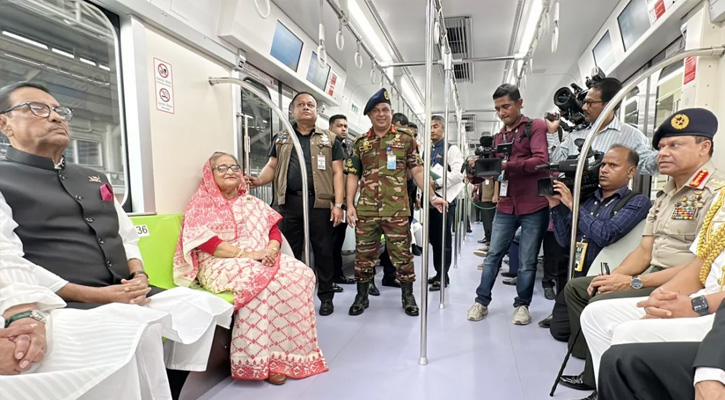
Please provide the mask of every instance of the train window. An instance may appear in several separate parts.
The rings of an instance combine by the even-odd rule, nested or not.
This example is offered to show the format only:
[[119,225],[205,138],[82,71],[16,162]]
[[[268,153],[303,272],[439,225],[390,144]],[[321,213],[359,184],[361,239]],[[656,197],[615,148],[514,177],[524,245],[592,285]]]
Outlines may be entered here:
[[595,62],[595,65],[602,69],[605,73],[609,72],[616,62],[614,55],[612,43],[609,31],[607,31],[597,44],[592,51]]
[[[656,101],[654,126],[658,126],[669,116],[679,109],[684,70],[684,61],[666,66],[661,72],[657,82]],[[658,191],[662,190],[669,177],[661,174],[653,177],[651,192],[651,198],[655,199]]]
[[[242,89],[242,129],[240,133],[243,137],[238,141],[242,146],[239,152],[242,156],[243,164],[248,157],[251,176],[258,176],[268,161],[268,153],[271,145],[272,129],[272,111],[270,107],[257,96],[245,89]],[[253,189],[250,193],[266,202],[271,203],[273,199],[273,191],[272,186],[268,185],[263,187]],[[245,78],[244,81],[249,83],[261,92],[271,99],[271,96],[267,87],[260,83],[249,78]],[[244,127],[246,125],[250,142],[250,154],[245,154],[243,143]]]
[[637,127],[639,120],[639,111],[638,100],[640,92],[639,88],[634,88],[626,97],[624,103],[623,110],[624,108],[624,122]]
[[[29,0],[25,1],[0,1],[0,86],[26,80],[45,85],[61,104],[73,109],[75,118],[70,122],[72,141],[65,154],[67,162],[76,163],[96,169],[106,175],[113,186],[120,202],[127,198],[126,174],[126,158],[119,87],[118,43],[117,38],[118,20],[112,15],[113,22],[102,10],[86,2],[62,2],[47,0]],[[8,143],[4,136],[0,134],[0,158],[4,158]]]

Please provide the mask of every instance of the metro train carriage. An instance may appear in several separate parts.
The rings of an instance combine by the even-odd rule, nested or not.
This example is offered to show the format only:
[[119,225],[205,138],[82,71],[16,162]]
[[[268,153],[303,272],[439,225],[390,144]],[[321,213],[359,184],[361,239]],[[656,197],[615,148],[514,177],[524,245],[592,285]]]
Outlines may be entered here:
[[725,117],[725,0],[0,0],[0,322],[0,399],[465,399],[700,400],[725,398],[725,313],[719,313],[725,272],[725,133],[716,134]]

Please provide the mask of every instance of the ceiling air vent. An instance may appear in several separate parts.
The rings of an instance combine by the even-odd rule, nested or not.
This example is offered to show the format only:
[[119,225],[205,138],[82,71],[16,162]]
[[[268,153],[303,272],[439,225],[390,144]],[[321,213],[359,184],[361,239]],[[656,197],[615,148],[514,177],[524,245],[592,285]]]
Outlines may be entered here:
[[[459,17],[448,17],[444,19],[447,35],[453,58],[458,59],[467,58],[471,57],[471,51],[472,47],[471,40],[471,29],[472,25],[470,16],[461,16]],[[457,64],[453,66],[453,72],[458,82],[472,82],[474,78],[474,67],[472,63],[465,63],[463,64]]]

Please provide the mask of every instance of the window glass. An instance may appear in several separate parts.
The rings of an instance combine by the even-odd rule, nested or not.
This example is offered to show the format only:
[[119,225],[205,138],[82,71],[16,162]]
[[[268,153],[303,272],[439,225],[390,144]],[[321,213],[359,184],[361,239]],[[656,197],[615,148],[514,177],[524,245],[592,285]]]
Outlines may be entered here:
[[[74,117],[70,123],[72,140],[65,153],[67,162],[80,164],[97,170],[105,174],[112,184],[119,201],[127,199],[125,138],[122,126],[122,111],[119,99],[119,75],[117,55],[117,18],[111,15],[111,19],[99,9],[87,2],[39,0],[19,1],[0,1],[0,82],[0,86],[26,80],[41,84],[48,88],[61,105],[73,109]],[[8,141],[0,134],[0,158],[4,158]]]
[[[243,145],[239,152],[242,156],[242,164],[248,156],[251,176],[258,176],[268,161],[268,153],[271,145],[272,129],[272,110],[266,103],[246,89],[242,89],[242,129],[239,131],[243,138],[237,142]],[[273,197],[273,192],[272,185],[265,186],[251,190],[251,194],[259,198],[268,203],[272,203]],[[250,83],[257,89],[270,98],[269,90],[263,85],[249,78],[245,78],[244,81]],[[245,124],[248,133],[249,141],[250,154],[244,153],[244,132]]]
[[[684,61],[667,66],[661,72],[657,84],[655,114],[655,127],[659,127],[662,122],[680,108],[680,103],[682,92],[682,86],[684,70]],[[657,191],[662,190],[668,179],[667,175],[660,174],[653,177],[651,192],[651,198],[656,198]]]

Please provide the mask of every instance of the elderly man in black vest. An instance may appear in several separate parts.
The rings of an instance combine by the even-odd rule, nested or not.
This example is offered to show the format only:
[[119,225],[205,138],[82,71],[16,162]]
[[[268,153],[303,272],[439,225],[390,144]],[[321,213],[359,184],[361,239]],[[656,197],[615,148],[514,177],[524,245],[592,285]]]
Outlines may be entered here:
[[[91,308],[107,303],[149,304],[151,308],[170,314],[173,326],[162,333],[171,340],[166,345],[175,347],[177,342],[190,347],[169,352],[166,364],[177,370],[204,370],[216,325],[228,327],[231,320],[232,306],[210,294],[183,288],[175,288],[159,295],[151,305],[149,297],[162,291],[149,285],[137,243],[138,237],[131,221],[115,200],[112,188],[104,174],[74,164],[66,164],[63,153],[70,143],[69,121],[73,111],[60,105],[44,86],[27,82],[20,82],[0,89],[0,130],[10,142],[5,161],[0,161],[0,190],[12,212],[13,223],[3,222],[0,226],[8,236],[16,235],[22,243],[23,258],[49,271],[43,273],[45,285],[74,308]],[[178,396],[186,371],[170,375],[173,397]],[[12,268],[11,260],[4,260],[3,268]],[[203,333],[198,328],[200,323],[206,324]]]

